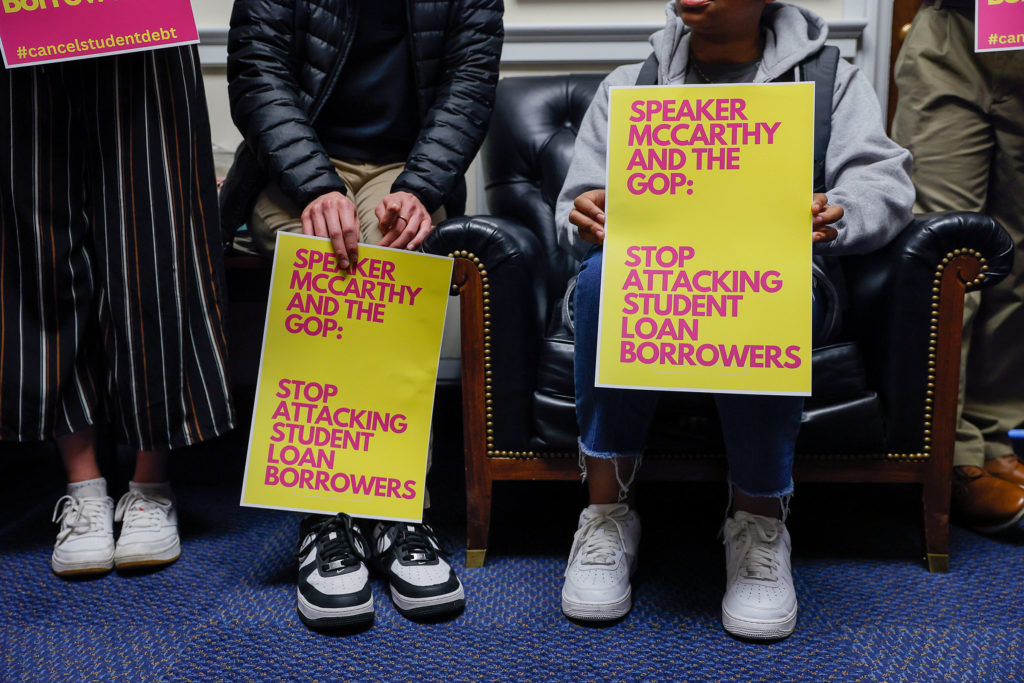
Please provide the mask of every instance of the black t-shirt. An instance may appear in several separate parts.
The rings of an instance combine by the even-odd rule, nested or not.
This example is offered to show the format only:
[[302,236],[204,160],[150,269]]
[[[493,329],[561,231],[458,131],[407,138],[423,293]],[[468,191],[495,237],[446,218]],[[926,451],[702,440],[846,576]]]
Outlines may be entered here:
[[379,164],[406,161],[420,130],[407,15],[405,2],[390,0],[359,0],[354,38],[337,83],[314,124],[318,137],[330,156],[351,161],[363,161]]

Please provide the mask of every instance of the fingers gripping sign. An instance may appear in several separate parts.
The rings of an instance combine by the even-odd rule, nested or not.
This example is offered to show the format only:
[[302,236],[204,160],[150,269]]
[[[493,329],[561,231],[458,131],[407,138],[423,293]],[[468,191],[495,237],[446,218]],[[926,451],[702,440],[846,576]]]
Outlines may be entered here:
[[[578,233],[583,240],[595,244],[602,244],[605,236],[605,189],[594,189],[581,194],[574,200],[574,207],[569,216],[569,221],[577,227]],[[825,193],[814,193],[812,200],[812,242],[828,242],[837,238],[839,232],[832,225],[843,217],[845,212],[841,206],[829,204]]]
[[601,188],[587,191],[579,195],[574,202],[574,207],[569,216],[569,222],[576,226],[581,239],[594,244],[603,244],[605,233],[605,189]]
[[383,237],[378,245],[383,247],[404,248],[411,251],[418,249],[423,241],[433,228],[431,216],[421,201],[413,194],[403,191],[388,194],[375,209]]
[[845,212],[841,206],[829,204],[825,193],[814,193],[812,199],[812,239],[813,243],[833,241],[838,235],[838,230],[831,225],[843,217]]
[[359,222],[354,203],[345,195],[337,191],[333,191],[316,198],[306,206],[301,215],[303,234],[330,238],[332,246],[338,257],[340,267],[345,268],[356,261],[358,254],[358,243],[360,235]]

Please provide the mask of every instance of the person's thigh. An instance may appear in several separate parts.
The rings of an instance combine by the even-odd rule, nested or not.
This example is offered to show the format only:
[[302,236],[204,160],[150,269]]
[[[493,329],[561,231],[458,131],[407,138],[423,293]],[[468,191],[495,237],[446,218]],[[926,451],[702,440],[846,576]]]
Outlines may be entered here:
[[[257,249],[262,255],[271,258],[275,250],[277,232],[302,233],[301,213],[304,207],[299,207],[286,196],[275,183],[269,183],[258,196],[248,223],[249,232]],[[350,198],[354,192],[346,180],[346,185]]]
[[358,170],[361,182],[354,195],[354,199],[360,224],[361,242],[374,245],[378,244],[383,237],[375,212],[376,208],[387,195],[391,193],[391,187],[404,168],[404,164],[398,163],[379,166],[375,166],[368,164],[358,164]]
[[[383,239],[376,213],[376,209],[383,199],[392,192],[392,186],[406,166],[403,162],[383,165],[361,164],[335,164],[343,178],[348,174],[355,174],[359,181],[354,194],[354,199],[360,224],[361,242],[376,245]],[[443,205],[431,215],[434,226],[446,217]]]

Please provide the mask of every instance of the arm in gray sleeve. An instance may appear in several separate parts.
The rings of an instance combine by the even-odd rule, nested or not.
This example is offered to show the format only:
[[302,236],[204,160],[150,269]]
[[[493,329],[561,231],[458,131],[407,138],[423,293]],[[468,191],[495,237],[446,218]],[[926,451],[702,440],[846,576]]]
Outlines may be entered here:
[[557,201],[555,217],[558,246],[582,260],[591,245],[579,238],[576,228],[568,219],[576,197],[585,191],[605,187],[607,182],[606,165],[608,125],[609,86],[614,72],[600,84],[594,98],[583,119],[575,142],[573,159]]
[[835,241],[814,245],[817,252],[836,254],[865,253],[881,247],[893,239],[911,220],[915,191],[909,176],[912,155],[886,136],[877,96],[865,77],[858,69],[840,60],[833,100],[832,131],[826,157],[826,184],[829,203],[843,207],[846,215],[834,225],[839,233]]

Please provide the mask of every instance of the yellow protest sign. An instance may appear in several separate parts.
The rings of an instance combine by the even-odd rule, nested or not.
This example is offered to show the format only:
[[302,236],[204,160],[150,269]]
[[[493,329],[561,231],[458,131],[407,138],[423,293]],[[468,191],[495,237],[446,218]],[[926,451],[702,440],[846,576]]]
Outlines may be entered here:
[[328,240],[282,232],[277,240],[260,370],[242,494],[242,505],[310,512],[343,512],[362,517],[410,521],[421,520],[433,401],[453,260],[400,250],[360,245],[358,260],[345,270],[340,270]]
[[626,87],[611,89],[606,218],[597,377],[597,386],[760,394],[809,394],[811,330],[811,214],[813,134],[813,83],[759,85]]

